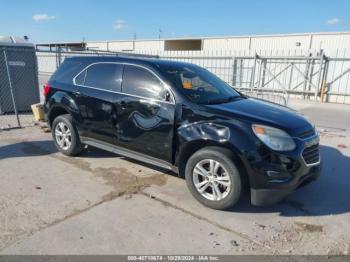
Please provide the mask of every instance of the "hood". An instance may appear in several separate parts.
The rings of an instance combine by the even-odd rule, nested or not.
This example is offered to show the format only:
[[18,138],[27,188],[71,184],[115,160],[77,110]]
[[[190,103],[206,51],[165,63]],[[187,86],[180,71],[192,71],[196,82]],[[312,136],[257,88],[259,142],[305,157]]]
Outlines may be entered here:
[[220,114],[228,116],[234,118],[239,118],[254,123],[267,125],[279,128],[287,131],[290,135],[297,136],[300,134],[311,130],[313,127],[305,118],[300,115],[296,114],[292,109],[262,100],[250,98],[236,100],[228,103],[209,105],[205,106],[210,110],[215,111],[215,114]]

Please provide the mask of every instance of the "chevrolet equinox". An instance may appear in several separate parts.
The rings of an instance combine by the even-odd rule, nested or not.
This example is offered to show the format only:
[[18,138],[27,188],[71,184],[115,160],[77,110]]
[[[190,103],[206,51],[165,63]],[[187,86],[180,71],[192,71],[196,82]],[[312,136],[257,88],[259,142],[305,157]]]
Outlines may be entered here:
[[78,155],[86,145],[113,152],[120,155],[173,171],[185,179],[190,192],[202,204],[215,209],[227,209],[235,205],[246,189],[249,193],[252,205],[269,205],[282,200],[297,188],[316,179],[320,173],[319,137],[313,126],[303,117],[286,107],[245,96],[207,70],[193,64],[157,59],[129,57],[98,57],[90,56],[67,58],[44,87],[45,103],[44,107],[46,118],[51,128],[54,142],[59,151],[68,156]]

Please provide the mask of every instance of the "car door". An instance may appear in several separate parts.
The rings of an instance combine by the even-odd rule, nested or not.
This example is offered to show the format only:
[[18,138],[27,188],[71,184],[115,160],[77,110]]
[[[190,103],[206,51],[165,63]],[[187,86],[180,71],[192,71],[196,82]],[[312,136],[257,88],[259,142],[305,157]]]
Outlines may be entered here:
[[109,63],[96,63],[89,66],[75,78],[75,84],[79,87],[77,99],[77,103],[82,119],[81,124],[83,128],[82,136],[84,136],[95,139],[114,144],[116,141],[116,134],[115,130],[116,120],[116,113],[115,102],[119,92],[121,91],[121,85],[123,68],[123,64]]
[[174,128],[174,120],[175,102],[172,93],[156,74],[149,69],[136,65],[125,65],[124,69],[122,87],[122,93],[117,104],[117,115],[118,121],[117,125],[118,135],[118,145],[148,156],[170,162],[172,161]]

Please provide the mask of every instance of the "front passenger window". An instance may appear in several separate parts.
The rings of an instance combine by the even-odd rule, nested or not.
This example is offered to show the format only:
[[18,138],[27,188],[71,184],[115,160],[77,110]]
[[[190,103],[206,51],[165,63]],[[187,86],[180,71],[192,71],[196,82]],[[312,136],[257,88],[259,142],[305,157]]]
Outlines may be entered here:
[[141,97],[159,100],[164,101],[170,101],[171,99],[169,91],[164,86],[162,82],[152,73],[145,69],[137,66],[126,65],[124,69],[123,82],[122,86],[122,90],[124,93]]

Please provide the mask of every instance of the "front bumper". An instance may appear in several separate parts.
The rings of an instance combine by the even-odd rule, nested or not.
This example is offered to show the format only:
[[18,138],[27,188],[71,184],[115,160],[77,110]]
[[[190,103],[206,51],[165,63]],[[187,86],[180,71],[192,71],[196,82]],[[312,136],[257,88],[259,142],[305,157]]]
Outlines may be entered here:
[[292,152],[279,153],[266,149],[258,151],[263,153],[258,154],[258,157],[254,157],[255,161],[248,161],[248,164],[246,165],[250,180],[251,202],[253,205],[262,206],[271,205],[277,203],[285,198],[296,189],[317,179],[321,172],[321,158],[319,150],[319,137],[316,135],[303,139],[295,139],[298,148]]
[[251,188],[251,201],[252,205],[259,206],[266,206],[274,204],[279,202],[284,199],[289,195],[295,190],[300,187],[306,185],[315,180],[320,176],[321,170],[321,164],[311,167],[308,173],[297,178],[289,181],[285,183],[282,183],[278,185],[273,185],[274,188],[265,188],[257,189]]

